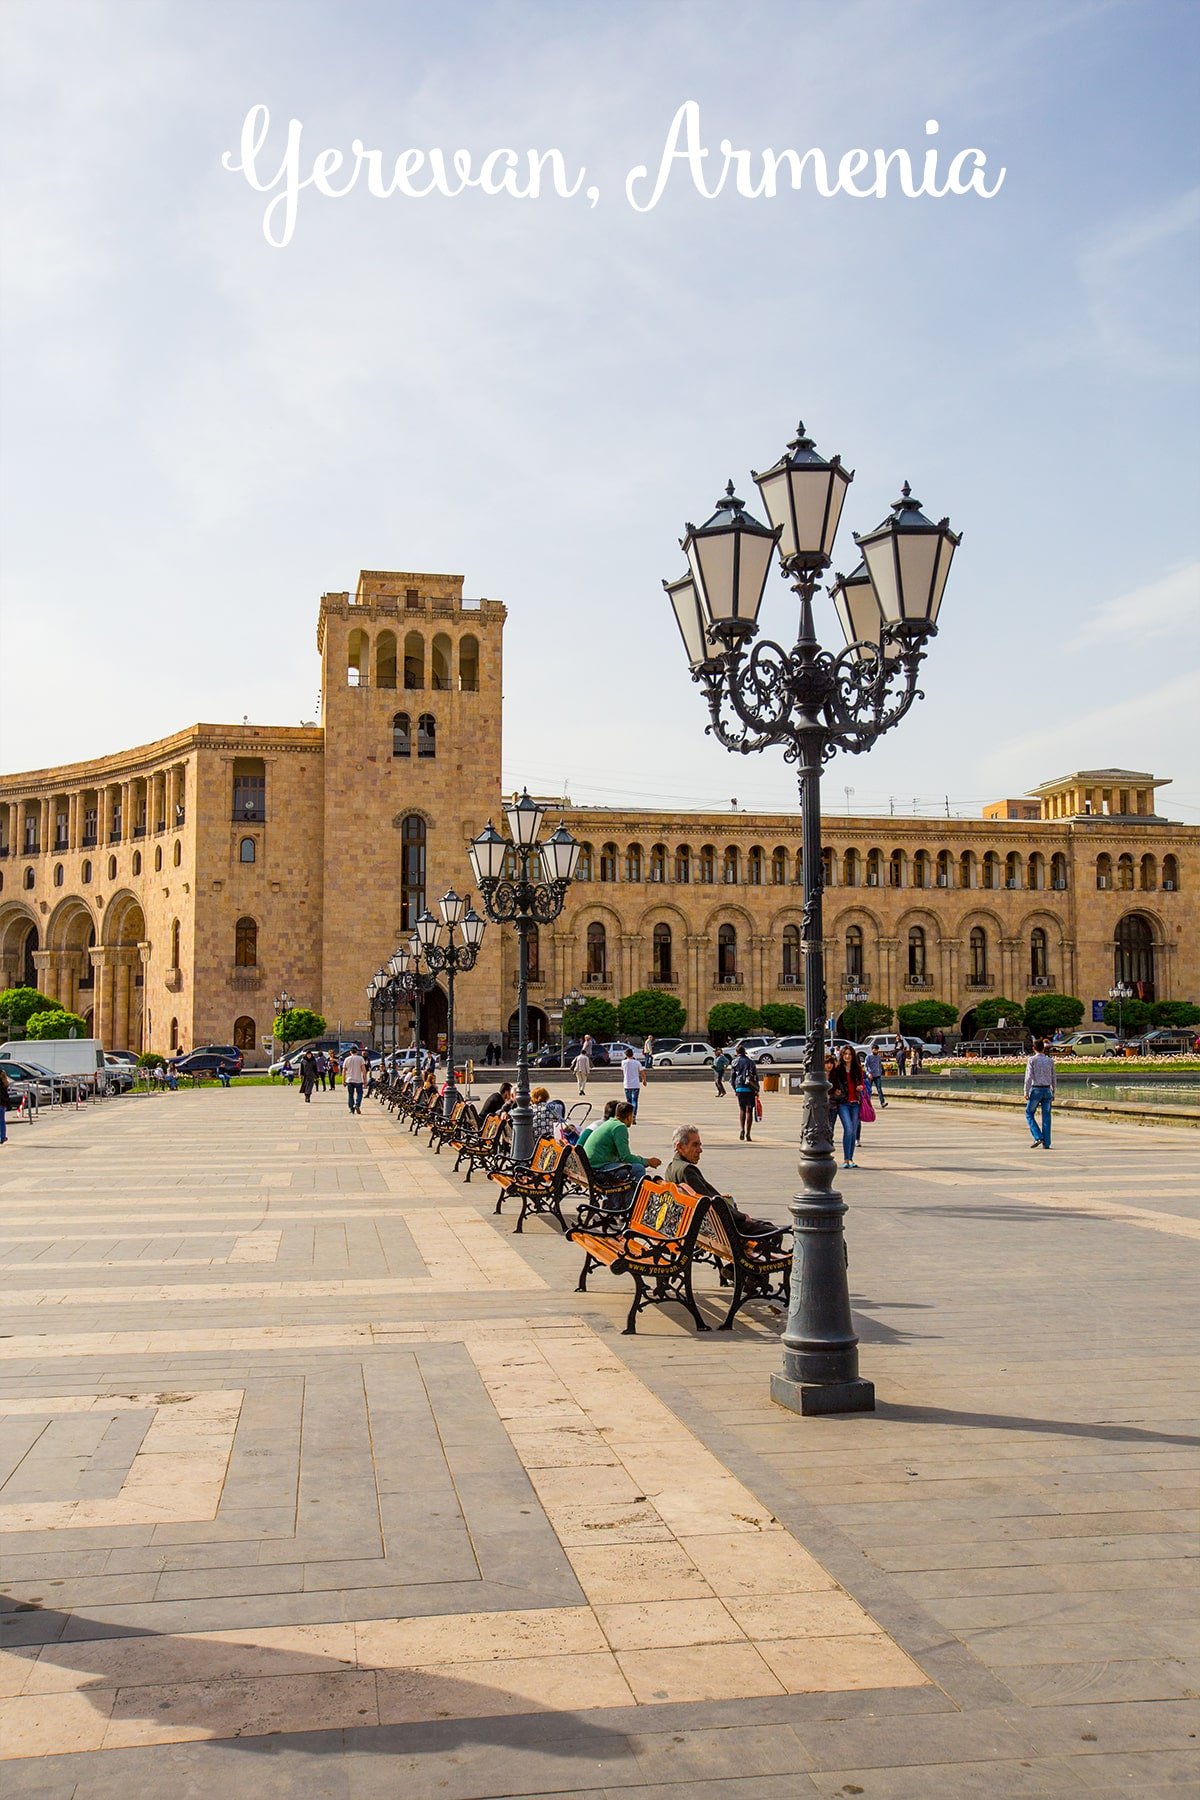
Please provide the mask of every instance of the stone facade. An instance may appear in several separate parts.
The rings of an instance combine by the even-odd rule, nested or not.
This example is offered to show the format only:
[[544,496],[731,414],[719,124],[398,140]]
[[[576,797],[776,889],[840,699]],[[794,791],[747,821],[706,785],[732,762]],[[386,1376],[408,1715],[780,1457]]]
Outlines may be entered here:
[[[504,606],[463,599],[461,576],[363,571],[355,592],[322,596],[316,637],[323,667],[321,724],[291,728],[198,725],[157,743],[90,762],[6,777],[0,784],[0,986],[27,980],[85,1017],[110,1047],[160,1050],[237,1041],[258,1061],[280,990],[353,1037],[366,1032],[365,982],[407,933],[420,907],[470,883],[467,842],[500,807]],[[1021,999],[1047,986],[1088,1000],[1104,998],[1118,968],[1158,999],[1200,997],[1200,828],[1175,824],[1155,812],[1156,777],[1128,770],[1084,771],[989,808],[983,819],[829,818],[825,828],[825,925],[831,1007],[849,976],[888,1006],[927,994],[965,1010],[990,993]],[[801,1000],[799,814],[662,812],[558,804],[548,811],[548,829],[561,818],[587,848],[562,917],[540,933],[530,994],[534,1035],[548,1033],[561,995],[575,985],[610,999],[653,984],[678,994],[698,1030],[717,1001]],[[477,968],[457,984],[457,1023],[467,1050],[510,1029],[516,998],[516,937],[490,927]],[[429,1002],[433,1029],[445,1022],[441,992]]]

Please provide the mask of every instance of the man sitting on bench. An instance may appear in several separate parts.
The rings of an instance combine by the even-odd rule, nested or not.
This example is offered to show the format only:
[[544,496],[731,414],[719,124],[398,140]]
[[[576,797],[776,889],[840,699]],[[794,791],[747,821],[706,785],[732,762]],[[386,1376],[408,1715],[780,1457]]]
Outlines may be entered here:
[[494,1113],[507,1112],[512,1102],[514,1089],[510,1082],[503,1082],[482,1104],[479,1110],[478,1119],[481,1127]]
[[[651,1168],[656,1169],[661,1166],[661,1159],[652,1157],[643,1159],[634,1155],[630,1149],[628,1129],[635,1119],[635,1109],[627,1100],[615,1104],[612,1117],[605,1120],[587,1136],[586,1143],[580,1145],[591,1168],[597,1175],[612,1176],[624,1168],[628,1173],[630,1189]],[[619,1197],[614,1194],[612,1204],[619,1204]]]
[[766,1219],[751,1217],[740,1210],[729,1195],[725,1194],[708,1180],[699,1167],[702,1145],[699,1129],[694,1124],[677,1127],[673,1135],[674,1155],[666,1170],[667,1180],[694,1193],[724,1199],[729,1206],[738,1229],[745,1236],[764,1236],[784,1229]]

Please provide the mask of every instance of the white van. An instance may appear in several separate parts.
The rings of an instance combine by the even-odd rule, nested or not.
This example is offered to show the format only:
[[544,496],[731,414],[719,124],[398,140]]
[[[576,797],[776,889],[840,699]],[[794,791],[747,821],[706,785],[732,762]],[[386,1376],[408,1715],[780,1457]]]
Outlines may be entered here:
[[63,1039],[25,1039],[12,1041],[0,1046],[0,1057],[11,1057],[19,1061],[27,1059],[62,1076],[81,1076],[93,1079],[106,1074],[105,1053],[100,1040],[89,1038]]

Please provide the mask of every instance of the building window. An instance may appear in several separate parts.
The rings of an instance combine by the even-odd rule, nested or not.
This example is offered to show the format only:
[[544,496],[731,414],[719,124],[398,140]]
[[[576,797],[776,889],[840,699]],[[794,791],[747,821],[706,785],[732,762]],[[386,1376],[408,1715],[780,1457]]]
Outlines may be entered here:
[[614,843],[609,842],[602,846],[600,854],[599,876],[600,882],[615,882],[617,878],[617,849]]
[[380,633],[376,641],[375,666],[375,684],[377,688],[395,690],[397,683],[397,669],[398,665],[396,636],[391,630],[385,630]]
[[177,1017],[172,1017],[170,1025],[170,1029],[169,1046],[172,1053],[178,1052],[179,1046],[179,1022]]
[[861,927],[852,924],[847,930],[845,940],[846,974],[849,979],[855,982],[861,982],[864,972],[864,939]]
[[114,882],[117,878],[118,865],[116,857],[113,855],[108,858],[108,879]]
[[754,845],[749,851],[747,863],[747,876],[748,884],[758,886],[763,885],[764,865],[764,856],[762,848]]
[[1115,951],[1114,964],[1116,980],[1132,986],[1139,998],[1150,1001],[1155,999],[1154,940],[1152,925],[1143,915],[1126,914],[1119,922],[1115,934]]
[[540,934],[538,926],[534,923],[529,930],[527,941],[527,977],[530,982],[541,981],[540,953]]
[[1018,852],[1013,851],[1008,853],[1005,860],[1005,883],[1007,888],[1019,888],[1022,884],[1022,859]]
[[53,885],[56,887],[62,887],[64,879],[64,866],[60,863],[55,865],[53,873]]
[[177,867],[181,866],[182,856],[182,849],[180,840],[176,840],[174,844],[173,853],[173,865]]
[[913,862],[913,885],[918,888],[925,889],[931,885],[931,862],[928,852],[923,850],[916,853]]
[[832,847],[823,847],[821,854],[822,883],[825,888],[831,888],[836,884],[837,876],[836,856]]
[[587,961],[586,970],[588,980],[597,983],[606,979],[606,928],[601,922],[594,922],[587,927],[586,940]]
[[417,759],[433,759],[436,755],[436,722],[431,714],[423,714],[418,718],[417,733]]
[[850,887],[856,887],[861,885],[861,859],[857,849],[849,848],[844,852],[843,861],[843,885]]
[[786,885],[788,876],[788,857],[786,849],[778,846],[772,853],[771,866],[771,879],[773,885]]
[[692,876],[692,861],[690,847],[686,845],[677,846],[674,867],[674,878],[677,883],[684,884],[690,884]]
[[409,714],[401,712],[393,716],[392,725],[392,758],[409,758],[411,754],[411,722]]
[[1154,891],[1157,886],[1157,864],[1154,855],[1148,853],[1141,858],[1139,887],[1144,891]]
[[55,849],[64,850],[69,847],[68,834],[68,813],[64,810],[56,811],[55,820]]
[[408,690],[421,690],[425,686],[424,663],[424,639],[420,633],[413,631],[406,635],[404,649],[404,687]]
[[142,871],[142,856],[140,851],[134,851],[132,858],[132,875],[136,877],[141,875]]
[[969,940],[970,968],[970,980],[977,985],[986,984],[988,973],[988,956],[987,935],[983,928],[977,926],[971,930]]
[[93,846],[97,843],[98,831],[98,805],[94,802],[84,809],[84,827],[83,842],[85,846]]
[[35,854],[39,852],[38,829],[38,816],[34,813],[27,813],[24,822],[24,831],[23,848],[25,854]]
[[431,686],[436,691],[452,691],[452,668],[451,664],[452,646],[448,635],[441,633],[434,636],[431,653]]
[[1169,854],[1163,857],[1162,870],[1162,887],[1169,891],[1178,890],[1179,886],[1178,860],[1174,854]]
[[1066,890],[1068,884],[1067,877],[1067,864],[1065,855],[1061,852],[1053,854],[1051,866],[1052,887],[1058,890]]
[[908,932],[908,972],[910,979],[923,981],[926,973],[926,938],[924,928],[915,925]]
[[970,851],[964,851],[960,858],[960,872],[959,885],[965,889],[975,888],[976,884],[976,858],[974,853]]
[[241,968],[255,968],[258,962],[257,949],[258,928],[254,918],[245,916],[237,920],[235,928],[235,966]]
[[799,985],[801,971],[801,943],[799,927],[791,923],[783,928],[781,944],[781,977],[784,985]]
[[92,880],[92,865],[90,860],[85,859],[81,867],[81,883],[88,886]]
[[654,926],[652,936],[652,976],[654,981],[660,983],[669,983],[672,978],[672,931],[668,924],[661,922]]
[[461,691],[479,691],[479,641],[472,635],[463,635],[459,643],[459,683]]
[[938,853],[936,864],[936,886],[943,888],[949,888],[952,884],[952,860],[949,852],[944,850]]
[[411,932],[425,908],[426,867],[426,827],[424,819],[419,814],[410,814],[404,818],[401,828],[401,928],[402,932]]
[[722,862],[722,883],[729,885],[734,885],[738,883],[740,878],[740,859],[738,850],[736,846],[728,846],[724,852]]
[[1000,861],[998,854],[993,851],[988,851],[983,858],[983,888],[995,890],[1001,886]]
[[366,686],[368,682],[369,656],[369,640],[366,632],[360,628],[356,628],[349,633],[347,648],[347,686]]
[[181,925],[179,919],[172,921],[170,937],[170,967],[178,969],[181,965],[180,959],[181,941]]
[[244,864],[253,864],[256,860],[256,840],[251,837],[245,837],[240,840],[239,851],[239,861]]
[[642,850],[640,845],[634,844],[627,847],[626,858],[626,881],[639,884],[642,880]]
[[254,1019],[248,1016],[242,1016],[236,1020],[234,1026],[233,1039],[235,1047],[244,1053],[254,1052],[256,1045],[256,1028]]
[[592,880],[593,848],[590,843],[583,843],[581,847],[576,869],[575,881],[588,881]]
[[154,867],[156,872],[160,872],[163,866],[162,847],[160,845],[155,848]]
[[1032,980],[1043,981],[1048,977],[1048,952],[1047,935],[1044,929],[1036,928],[1031,932],[1030,945],[1030,972]]
[[907,859],[903,850],[897,849],[891,853],[889,860],[889,885],[899,888],[907,885]]
[[1045,875],[1045,859],[1040,853],[1034,852],[1029,856],[1026,867],[1026,881],[1029,889],[1036,890],[1044,889],[1046,884]]
[[1132,856],[1126,853],[1121,855],[1118,860],[1117,871],[1117,888],[1122,891],[1133,891],[1135,885],[1134,872],[1134,865]]
[[666,850],[664,845],[657,844],[652,847],[650,855],[649,878],[651,882],[661,883],[666,881]]
[[866,885],[870,887],[879,887],[882,882],[882,853],[877,847],[868,851],[866,861]]
[[729,924],[722,924],[718,930],[718,982],[723,983],[734,983],[737,975],[737,936],[735,927]]
[[234,760],[232,815],[235,821],[265,821],[265,762],[257,757]]

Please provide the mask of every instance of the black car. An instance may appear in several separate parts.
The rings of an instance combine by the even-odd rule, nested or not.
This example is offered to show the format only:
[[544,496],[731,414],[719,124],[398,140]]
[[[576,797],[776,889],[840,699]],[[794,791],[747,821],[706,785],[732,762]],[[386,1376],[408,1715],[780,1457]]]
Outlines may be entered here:
[[176,1061],[176,1068],[180,1074],[217,1074],[222,1065],[232,1074],[240,1073],[243,1066],[243,1053],[234,1046],[208,1046],[194,1050]]
[[[611,1067],[611,1059],[605,1047],[599,1043],[594,1043],[588,1054],[593,1067]],[[581,1039],[568,1042],[565,1053],[565,1063],[568,1068],[579,1054],[583,1047]]]

